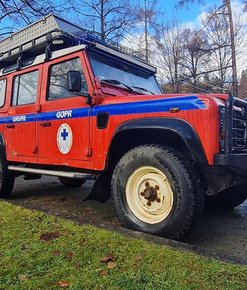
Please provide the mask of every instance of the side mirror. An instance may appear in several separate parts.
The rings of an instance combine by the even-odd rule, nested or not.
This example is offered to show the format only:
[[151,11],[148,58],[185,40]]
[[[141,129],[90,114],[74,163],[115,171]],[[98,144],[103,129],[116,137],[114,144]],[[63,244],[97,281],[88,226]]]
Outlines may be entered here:
[[78,71],[68,71],[67,74],[67,88],[69,92],[80,92],[81,90],[81,73]]

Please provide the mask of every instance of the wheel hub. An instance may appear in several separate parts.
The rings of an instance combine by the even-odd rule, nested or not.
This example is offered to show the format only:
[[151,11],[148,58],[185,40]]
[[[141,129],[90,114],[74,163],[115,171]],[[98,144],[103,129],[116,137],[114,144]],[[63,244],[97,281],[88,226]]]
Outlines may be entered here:
[[173,191],[165,173],[157,168],[150,166],[143,166],[138,168],[132,173],[128,179],[126,186],[126,196],[128,205],[133,214],[142,221],[151,224],[155,224],[160,222],[166,218],[170,213],[172,209],[173,203]]
[[144,198],[151,202],[155,201],[157,197],[157,190],[152,186],[146,186],[146,189],[144,191]]

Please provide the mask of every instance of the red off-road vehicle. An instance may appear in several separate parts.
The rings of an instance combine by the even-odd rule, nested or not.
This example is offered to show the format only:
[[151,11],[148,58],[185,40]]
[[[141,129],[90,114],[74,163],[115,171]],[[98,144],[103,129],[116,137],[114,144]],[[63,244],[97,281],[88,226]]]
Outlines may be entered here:
[[[156,68],[134,56],[130,56],[106,45],[87,32],[53,15],[48,16],[6,39],[0,42],[0,196],[6,198],[12,192],[15,176],[24,175],[26,179],[38,177],[43,174],[57,176],[65,186],[79,186],[87,179],[99,177],[102,185],[111,183],[111,193],[117,216],[124,226],[149,233],[179,239],[195,226],[204,207],[205,199],[207,205],[222,208],[232,208],[242,203],[247,197],[246,185],[247,165],[247,138],[246,101],[220,94],[207,94],[163,95],[155,78]],[[110,190],[106,191],[102,197],[106,198]]]

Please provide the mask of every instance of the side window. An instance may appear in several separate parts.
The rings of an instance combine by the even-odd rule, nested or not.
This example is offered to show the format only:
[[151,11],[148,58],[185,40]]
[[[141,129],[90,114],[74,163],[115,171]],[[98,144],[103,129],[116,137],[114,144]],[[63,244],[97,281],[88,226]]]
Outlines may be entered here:
[[32,104],[36,102],[37,96],[38,82],[39,72],[37,71],[33,71],[28,73],[27,73],[16,76],[14,79],[13,91],[12,96],[12,106],[16,106],[28,104]]
[[[68,98],[72,96],[79,95],[87,95],[88,88],[87,85],[84,74],[83,73],[81,63],[79,58],[76,58],[71,60],[56,64],[51,67],[50,72],[50,81],[48,95],[48,100],[55,100],[64,98]],[[70,92],[67,89],[67,72],[69,71],[80,71],[81,75],[81,91],[76,93]]]
[[0,79],[0,107],[4,107],[3,106],[5,102],[6,88],[7,81],[6,79],[2,79],[1,81]]

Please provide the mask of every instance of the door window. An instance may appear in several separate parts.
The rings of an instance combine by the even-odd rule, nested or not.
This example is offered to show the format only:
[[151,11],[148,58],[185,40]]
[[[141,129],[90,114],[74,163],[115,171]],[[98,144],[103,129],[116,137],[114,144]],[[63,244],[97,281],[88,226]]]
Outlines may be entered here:
[[18,75],[14,77],[13,93],[12,98],[12,106],[17,106],[21,105],[32,104],[36,102],[37,97],[38,81],[39,73],[36,69],[36,71],[29,72],[24,74]]
[[3,106],[5,102],[6,87],[6,83],[7,83],[6,79],[2,79],[1,81],[0,79],[0,107],[4,107]]
[[[50,70],[50,81],[48,93],[48,100],[55,100],[64,98],[68,98],[77,95],[87,95],[88,93],[88,89],[84,74],[83,73],[80,59],[79,58],[75,58],[64,62],[53,65]],[[68,91],[67,86],[67,72],[69,71],[79,71],[81,74],[81,91],[76,93]]]

